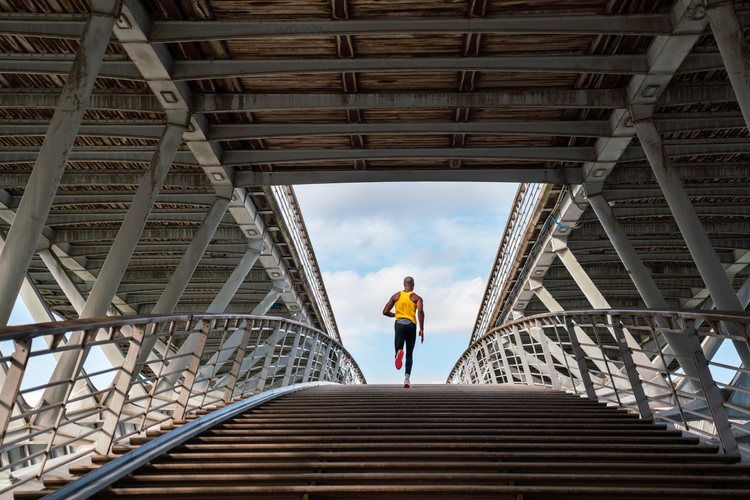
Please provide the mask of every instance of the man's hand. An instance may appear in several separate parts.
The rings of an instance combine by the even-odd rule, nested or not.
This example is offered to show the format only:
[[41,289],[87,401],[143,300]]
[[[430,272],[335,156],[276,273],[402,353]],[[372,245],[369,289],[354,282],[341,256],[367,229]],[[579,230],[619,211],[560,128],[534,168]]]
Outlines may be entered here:
[[423,329],[420,329],[419,334],[421,338],[421,343],[425,342],[424,341],[424,334]]

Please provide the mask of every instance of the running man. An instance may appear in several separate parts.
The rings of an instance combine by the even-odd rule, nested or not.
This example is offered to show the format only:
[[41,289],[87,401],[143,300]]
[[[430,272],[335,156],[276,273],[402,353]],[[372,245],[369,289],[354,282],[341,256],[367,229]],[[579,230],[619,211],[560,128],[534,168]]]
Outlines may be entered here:
[[[396,354],[395,367],[400,370],[403,364],[402,360],[404,356],[404,342],[406,345],[406,363],[404,387],[410,389],[410,376],[413,360],[413,352],[416,340],[416,314],[418,310],[419,324],[419,333],[422,344],[424,340],[424,322],[423,299],[414,292],[414,279],[408,275],[404,280],[404,290],[396,293],[390,298],[383,311],[383,315],[396,318],[395,327],[395,346]],[[392,310],[395,304],[395,315]]]

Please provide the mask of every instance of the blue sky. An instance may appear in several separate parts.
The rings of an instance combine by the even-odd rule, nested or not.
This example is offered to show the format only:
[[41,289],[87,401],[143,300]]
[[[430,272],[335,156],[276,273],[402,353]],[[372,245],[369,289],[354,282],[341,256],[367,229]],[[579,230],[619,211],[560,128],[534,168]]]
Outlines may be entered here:
[[382,310],[391,295],[402,288],[403,278],[408,274],[415,278],[415,290],[425,301],[425,342],[415,348],[412,383],[444,383],[456,360],[466,348],[508,215],[518,185],[499,183],[380,183],[376,184],[338,184],[295,187],[344,344],[356,359],[369,383],[402,383],[403,371],[396,371],[393,362],[393,319],[382,316]]

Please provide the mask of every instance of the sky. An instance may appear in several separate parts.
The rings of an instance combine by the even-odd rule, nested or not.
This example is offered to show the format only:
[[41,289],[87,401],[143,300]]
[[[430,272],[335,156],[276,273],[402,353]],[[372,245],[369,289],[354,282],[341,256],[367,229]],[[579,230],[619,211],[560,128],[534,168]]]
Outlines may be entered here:
[[518,184],[498,183],[370,183],[294,186],[344,345],[357,361],[368,383],[403,383],[404,370],[396,371],[394,364],[394,320],[381,314],[392,294],[403,289],[403,278],[408,275],[415,278],[415,292],[423,298],[425,314],[425,342],[415,347],[411,383],[444,383],[456,361],[467,346]]

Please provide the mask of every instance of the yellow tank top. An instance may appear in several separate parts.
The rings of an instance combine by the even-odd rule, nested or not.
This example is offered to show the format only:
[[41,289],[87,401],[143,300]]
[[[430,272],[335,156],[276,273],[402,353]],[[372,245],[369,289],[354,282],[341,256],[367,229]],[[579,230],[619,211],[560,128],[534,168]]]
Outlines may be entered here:
[[401,291],[399,299],[395,302],[395,319],[408,319],[416,325],[416,303],[413,302],[410,297],[414,292],[409,292]]

